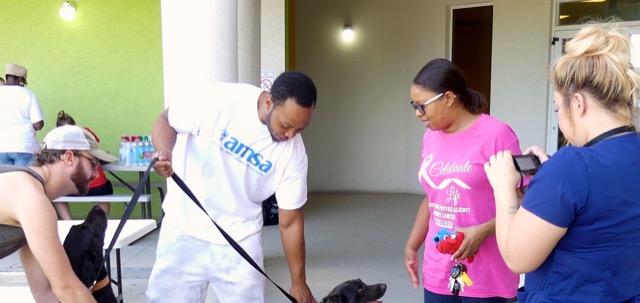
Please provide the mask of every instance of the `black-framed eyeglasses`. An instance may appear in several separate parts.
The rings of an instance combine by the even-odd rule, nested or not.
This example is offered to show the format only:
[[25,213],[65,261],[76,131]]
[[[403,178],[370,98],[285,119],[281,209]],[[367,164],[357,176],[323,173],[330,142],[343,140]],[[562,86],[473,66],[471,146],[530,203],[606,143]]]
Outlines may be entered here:
[[80,153],[77,154],[77,155],[86,159],[90,161],[91,164],[93,169],[95,169],[100,165],[100,161],[99,159],[86,156]]
[[441,93],[421,104],[418,103],[414,101],[410,101],[410,103],[414,110],[416,110],[422,115],[426,114],[425,107],[426,106],[431,103],[436,101],[444,95],[444,93]]

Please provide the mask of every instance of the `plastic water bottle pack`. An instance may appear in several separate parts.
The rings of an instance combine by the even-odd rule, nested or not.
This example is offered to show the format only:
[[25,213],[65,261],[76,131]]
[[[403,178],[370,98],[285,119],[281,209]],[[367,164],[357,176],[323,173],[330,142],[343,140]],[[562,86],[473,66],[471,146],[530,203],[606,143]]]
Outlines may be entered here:
[[145,166],[150,164],[155,151],[151,141],[151,135],[128,135],[126,136],[121,136],[121,139],[119,149],[119,164],[127,166]]

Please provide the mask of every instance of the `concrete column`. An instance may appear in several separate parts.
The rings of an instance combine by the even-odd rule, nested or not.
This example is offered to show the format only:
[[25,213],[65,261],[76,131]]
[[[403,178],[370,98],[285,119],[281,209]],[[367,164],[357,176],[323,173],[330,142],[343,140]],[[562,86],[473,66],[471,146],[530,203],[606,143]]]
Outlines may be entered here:
[[205,85],[214,81],[238,82],[238,5],[236,0],[161,0],[161,9],[163,52],[163,66],[165,107],[175,102],[179,102],[181,98],[188,98],[188,94],[194,85]]
[[260,0],[238,0],[238,82],[252,84],[260,87],[261,47],[261,5]]
[[[214,81],[231,82],[238,82],[238,5],[236,0],[161,0],[161,12],[163,55],[163,68],[165,107],[175,104],[183,100],[202,97],[194,93],[194,87],[210,85]],[[184,159],[186,145],[186,135],[179,135],[173,151],[173,164],[175,172],[181,175],[184,171],[185,163],[175,159]],[[168,182],[168,190],[179,190],[174,182]]]

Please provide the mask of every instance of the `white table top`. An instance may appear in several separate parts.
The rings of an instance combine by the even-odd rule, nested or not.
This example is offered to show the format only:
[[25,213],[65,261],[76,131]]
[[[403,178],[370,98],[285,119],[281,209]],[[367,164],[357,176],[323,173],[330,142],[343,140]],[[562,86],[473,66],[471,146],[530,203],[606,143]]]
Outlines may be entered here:
[[[115,163],[106,164],[101,166],[104,171],[128,171],[135,172],[133,171],[141,172],[145,171],[148,167],[148,165],[140,165],[128,166],[120,164],[117,162],[113,162]],[[152,170],[153,172],[153,167]]]
[[[124,247],[139,239],[148,233],[154,230],[157,226],[156,221],[152,219],[129,219],[125,224],[113,248],[116,249]],[[81,224],[85,220],[58,220],[58,232],[61,243],[64,243],[64,240],[70,229],[74,225]],[[105,240],[104,249],[107,249],[120,222],[120,219],[109,219],[107,225],[107,229],[105,235]]]

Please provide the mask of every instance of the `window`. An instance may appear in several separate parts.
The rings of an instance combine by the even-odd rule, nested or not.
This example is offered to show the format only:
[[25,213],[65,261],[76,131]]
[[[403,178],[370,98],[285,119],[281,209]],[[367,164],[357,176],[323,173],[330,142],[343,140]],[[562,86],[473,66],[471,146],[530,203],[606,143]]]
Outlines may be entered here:
[[587,20],[594,19],[605,20],[609,17],[615,16],[622,21],[636,21],[640,20],[640,1],[636,0],[584,0],[580,1],[558,2],[558,13],[556,16],[556,26],[571,25],[577,25],[582,24]]
[[640,33],[636,33],[631,35],[631,62],[637,72],[640,73]]

